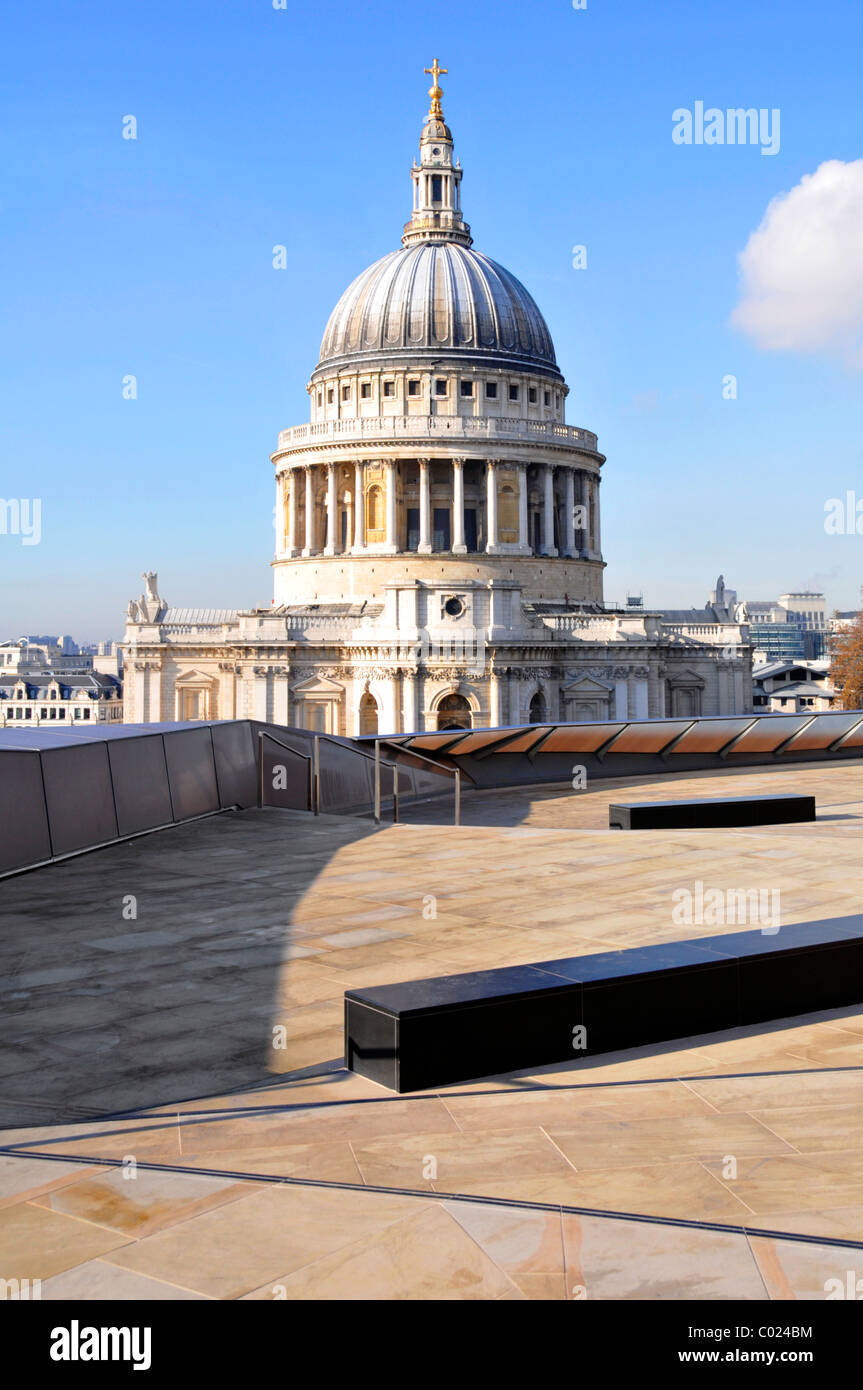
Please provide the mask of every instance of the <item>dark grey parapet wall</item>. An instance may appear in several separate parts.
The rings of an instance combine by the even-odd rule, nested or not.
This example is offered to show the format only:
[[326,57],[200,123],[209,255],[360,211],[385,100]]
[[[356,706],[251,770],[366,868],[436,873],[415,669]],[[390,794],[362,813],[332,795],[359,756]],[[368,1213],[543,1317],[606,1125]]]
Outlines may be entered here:
[[707,718],[526,726],[514,728],[439,731],[395,736],[385,741],[387,749],[415,750],[461,768],[477,786],[489,787],[570,781],[576,768],[583,768],[588,782],[602,778],[629,777],[744,766],[783,766],[795,763],[863,757],[863,710],[797,715],[773,714]]
[[257,800],[256,748],[248,720],[213,723],[126,726],[82,731],[0,731],[0,873],[7,873],[231,807],[255,805]]
[[[0,730],[0,875],[232,807],[247,808],[258,804],[260,733],[269,734],[310,757],[316,740],[312,732],[246,720],[206,723],[123,725],[108,729]],[[399,735],[381,740],[383,757],[402,755],[399,786],[405,799],[452,792],[447,779],[410,761],[410,751],[461,767],[473,784],[488,787],[572,780],[574,768],[584,767],[588,780],[740,766],[781,766],[799,762],[863,757],[863,711],[841,711],[810,716],[773,715],[536,726]],[[373,802],[373,739],[335,739],[320,739],[321,810],[330,813],[366,812]],[[308,805],[304,788],[307,765],[300,760],[293,791],[285,801],[267,794],[266,805]],[[264,757],[265,774],[277,762],[275,743]],[[382,796],[390,796],[392,774],[383,768]]]
[[[0,876],[227,809],[256,807],[263,784],[265,805],[310,810],[309,771],[316,739],[312,732],[247,720],[84,728],[0,730]],[[368,812],[374,804],[374,762],[367,749],[360,750],[350,739],[319,738],[320,810],[334,814]],[[406,766],[399,772],[399,793],[406,801],[451,791],[452,776]],[[289,774],[284,791],[275,791],[273,771],[282,762]],[[382,767],[382,801],[392,800],[392,771]],[[263,748],[264,782],[259,761]]]

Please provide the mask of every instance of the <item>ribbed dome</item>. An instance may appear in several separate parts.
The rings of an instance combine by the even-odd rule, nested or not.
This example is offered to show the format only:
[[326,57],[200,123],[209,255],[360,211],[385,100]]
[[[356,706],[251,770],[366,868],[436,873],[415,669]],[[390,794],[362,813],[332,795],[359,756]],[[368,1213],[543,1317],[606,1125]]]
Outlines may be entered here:
[[512,274],[483,254],[450,240],[413,245],[392,252],[363,272],[343,294],[331,315],[322,340],[320,359],[314,375],[363,362],[374,364],[444,358],[455,352],[468,363],[535,372],[561,379],[549,330],[532,296]]

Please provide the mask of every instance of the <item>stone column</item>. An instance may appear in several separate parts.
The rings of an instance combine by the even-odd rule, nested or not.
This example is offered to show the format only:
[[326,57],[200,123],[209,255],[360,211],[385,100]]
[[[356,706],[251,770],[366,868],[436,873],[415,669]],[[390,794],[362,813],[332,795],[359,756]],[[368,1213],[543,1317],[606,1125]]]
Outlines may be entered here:
[[336,467],[335,463],[328,463],[327,468],[327,510],[326,539],[324,551],[324,555],[334,555],[336,550],[336,529],[338,509],[337,504],[337,488]]
[[598,559],[601,555],[600,506],[600,479],[598,475],[594,480],[594,549]]
[[557,552],[554,546],[553,514],[554,510],[553,465],[546,465],[544,484],[543,535],[542,554],[550,556],[556,556]]
[[273,722],[284,727],[288,724],[289,697],[288,692],[288,678],[286,673],[280,671],[275,674],[273,680]]
[[135,673],[133,686],[134,694],[133,711],[135,722],[141,723],[150,722],[146,705],[146,698],[148,686],[146,663],[140,662],[134,662],[134,669]]
[[305,545],[302,553],[305,557],[312,555],[314,548],[315,533],[314,524],[314,495],[312,466],[305,466]]
[[286,493],[288,474],[280,474],[277,479],[277,490],[275,528],[276,535],[275,546],[276,557],[282,555],[285,549],[286,509]]
[[393,460],[386,461],[387,475],[386,500],[386,553],[397,553],[397,519],[396,496],[396,466]]
[[497,512],[497,495],[496,460],[488,460],[486,473],[487,491],[486,526],[487,536],[486,551],[493,554],[497,547],[498,539]]
[[416,678],[412,672],[405,671],[402,678],[403,698],[403,725],[402,732],[407,733],[417,732],[419,727],[416,709]]
[[287,551],[290,556],[294,555],[297,549],[297,515],[298,493],[298,475],[294,469],[287,476],[291,488],[288,495],[288,526]]
[[418,552],[422,554],[429,554],[432,550],[430,533],[431,517],[429,462],[428,458],[423,458],[419,460],[420,509],[420,527]]
[[574,474],[572,469],[568,467],[564,471],[564,515],[563,552],[565,556],[572,556],[575,552],[576,547],[575,536],[574,513],[575,502],[574,497]]
[[501,720],[500,695],[500,678],[497,672],[492,670],[489,677],[490,704],[489,717],[489,727],[495,728],[500,726]]
[[579,470],[576,474],[576,490],[578,503],[584,514],[584,520],[576,529],[576,537],[577,553],[581,554],[587,550],[587,522],[588,510],[585,474]]
[[511,671],[508,678],[509,706],[509,712],[508,723],[512,726],[518,726],[521,722],[520,699],[520,682],[517,672]]
[[528,464],[519,464],[519,507],[518,540],[519,550],[523,553],[530,553],[531,548],[528,533]]
[[463,458],[456,457],[452,459],[453,469],[453,518],[452,531],[453,553],[466,553],[466,548],[464,534],[464,491]]
[[364,476],[364,463],[356,463],[355,468],[355,493],[354,516],[353,549],[355,553],[361,552],[365,546]]
[[614,713],[613,718],[620,720],[626,720],[629,718],[627,697],[628,691],[627,683],[626,679],[616,679],[615,684]]

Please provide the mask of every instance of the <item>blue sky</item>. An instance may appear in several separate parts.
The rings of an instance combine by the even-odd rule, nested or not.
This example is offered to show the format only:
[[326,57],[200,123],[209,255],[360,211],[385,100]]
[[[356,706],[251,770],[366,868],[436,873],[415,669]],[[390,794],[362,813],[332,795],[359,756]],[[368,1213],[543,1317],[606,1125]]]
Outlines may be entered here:
[[[279,429],[308,418],[306,385],[330,308],[359,270],[397,245],[411,203],[409,172],[427,103],[425,67],[436,54],[446,67],[444,107],[465,172],[462,202],[477,245],[525,282],[546,315],[570,390],[567,420],[597,431],[604,452],[603,533],[608,599],[641,590],[650,605],[702,605],[720,570],[742,596],[768,597],[790,588],[825,588],[831,606],[857,606],[863,537],[824,534],[824,501],[863,484],[863,369],[835,346],[771,348],[728,322],[738,300],[738,258],[772,202],[831,159],[848,164],[863,157],[862,10],[857,0],[727,0],[723,4],[595,0],[576,12],[570,0],[411,4],[250,0],[12,5],[6,8],[2,143],[3,308],[0,496],[42,498],[41,544],[0,535],[0,634],[67,631],[82,640],[120,636],[127,598],[141,591],[141,570],[158,569],[162,595],[175,605],[238,606],[270,602],[273,486],[269,457]],[[758,146],[674,144],[671,113],[694,105],[780,109],[780,151],[764,156]],[[838,253],[839,300],[856,304]],[[273,245],[288,247],[288,269],[272,268]],[[572,246],[587,246],[587,269],[572,269]],[[122,139],[122,118],[136,116],[138,139]],[[137,376],[138,399],[122,399],[125,375]],[[737,376],[737,400],[722,399],[725,375]]]

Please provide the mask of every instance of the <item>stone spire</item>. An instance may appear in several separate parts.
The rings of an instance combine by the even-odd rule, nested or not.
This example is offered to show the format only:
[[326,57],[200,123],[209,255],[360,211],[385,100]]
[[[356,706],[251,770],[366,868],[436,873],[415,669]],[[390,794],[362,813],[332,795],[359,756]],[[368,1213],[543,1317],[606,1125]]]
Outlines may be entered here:
[[444,120],[441,102],[443,94],[438,78],[448,72],[435,59],[431,68],[424,69],[433,77],[433,86],[429,89],[430,109],[420,137],[420,162],[413,164],[411,171],[414,202],[411,220],[405,226],[402,242],[405,247],[423,242],[453,241],[469,247],[472,242],[469,226],[462,220],[460,193],[462,171],[458,161],[453,162],[453,143],[451,133]]

